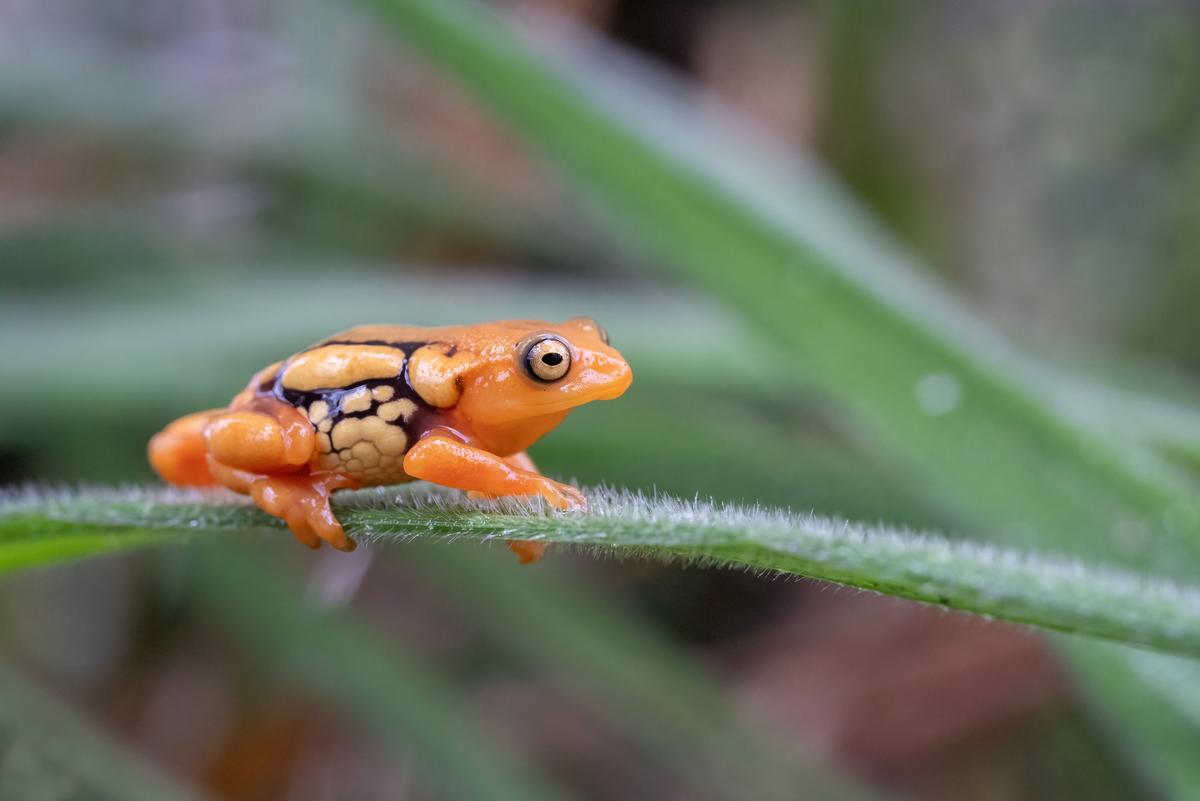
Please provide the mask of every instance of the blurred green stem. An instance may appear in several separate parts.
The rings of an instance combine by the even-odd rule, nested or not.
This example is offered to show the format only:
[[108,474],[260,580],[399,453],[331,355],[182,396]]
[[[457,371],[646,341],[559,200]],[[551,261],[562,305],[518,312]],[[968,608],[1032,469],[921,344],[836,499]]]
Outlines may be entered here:
[[[779,368],[809,380],[841,405],[849,420],[905,471],[970,522],[965,534],[1011,544],[1033,546],[1045,543],[1082,558],[1101,558],[1188,581],[1200,574],[1200,504],[1193,486],[1152,452],[1066,414],[1054,404],[1044,373],[913,266],[904,251],[816,166],[755,157],[771,147],[747,137],[712,135],[713,126],[648,97],[633,81],[614,86],[592,62],[547,57],[521,45],[482,7],[453,0],[356,0],[479,96],[598,205],[616,230],[653,257],[650,263],[707,289],[737,309],[788,354]],[[1180,753],[1156,742],[1162,732],[1142,725],[1128,740],[1162,764]],[[1157,703],[1161,688],[1141,680],[1117,689],[1121,703]],[[1160,769],[1161,779],[1178,795],[1196,797],[1197,788],[1174,781],[1188,766]],[[1192,753],[1200,746],[1200,730],[1188,731]]]
[[90,801],[199,801],[203,795],[175,784],[117,745],[111,737],[95,728],[69,707],[26,680],[8,667],[0,666],[0,736],[4,745],[0,752],[0,798],[16,801],[20,799],[86,799]]

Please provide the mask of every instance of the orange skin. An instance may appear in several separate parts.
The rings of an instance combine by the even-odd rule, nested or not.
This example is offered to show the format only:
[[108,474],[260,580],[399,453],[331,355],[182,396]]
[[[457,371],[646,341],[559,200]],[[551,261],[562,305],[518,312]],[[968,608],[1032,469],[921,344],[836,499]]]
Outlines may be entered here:
[[[564,420],[570,410],[587,402],[617,398],[631,385],[632,370],[590,318],[577,318],[557,325],[539,321],[509,321],[454,327],[365,326],[343,332],[260,372],[226,409],[195,413],[174,421],[149,441],[149,460],[158,474],[171,484],[198,486],[221,485],[250,496],[261,509],[285,520],[297,539],[315,549],[323,542],[346,552],[355,547],[330,507],[329,496],[335,490],[396,483],[418,479],[466,490],[474,497],[539,496],[558,510],[584,510],[587,501],[577,488],[541,476],[524,450]],[[522,563],[536,561],[545,549],[542,543],[510,542]]]

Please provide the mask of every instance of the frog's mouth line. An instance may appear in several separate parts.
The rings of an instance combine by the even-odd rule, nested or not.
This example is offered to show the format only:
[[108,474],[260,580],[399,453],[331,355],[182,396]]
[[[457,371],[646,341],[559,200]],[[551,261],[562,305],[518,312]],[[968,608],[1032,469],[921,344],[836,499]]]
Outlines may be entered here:
[[594,401],[614,400],[622,396],[632,384],[632,374],[626,373],[619,378],[601,383],[593,389],[565,393],[565,398],[556,398],[540,404],[530,404],[542,414],[550,414],[570,410]]
[[588,398],[587,402],[598,400],[602,401],[607,400],[614,400],[622,396],[628,389],[632,382],[631,380],[614,387],[608,387],[603,390],[597,392],[592,396]]

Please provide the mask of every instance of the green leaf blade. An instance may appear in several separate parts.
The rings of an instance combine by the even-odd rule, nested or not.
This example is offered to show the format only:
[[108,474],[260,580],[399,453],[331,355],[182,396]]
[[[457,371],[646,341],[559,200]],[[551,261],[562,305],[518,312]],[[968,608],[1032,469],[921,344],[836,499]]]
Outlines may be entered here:
[[[448,492],[419,488],[357,492],[340,496],[335,509],[351,535],[367,542],[417,538],[467,539],[481,541],[524,539],[585,547],[622,556],[687,559],[815,578],[1014,622],[1152,647],[1185,654],[1200,655],[1200,590],[1155,578],[1055,557],[776,510],[721,505],[605,489],[590,491],[587,514],[547,513],[538,502],[499,501],[480,506]],[[57,544],[79,538],[69,557],[153,543],[219,535],[244,537],[273,532],[284,535],[282,524],[227,492],[142,491],[129,493],[58,494],[38,501],[36,496],[18,496],[0,504],[0,565],[6,564],[5,547],[21,553],[44,541]]]

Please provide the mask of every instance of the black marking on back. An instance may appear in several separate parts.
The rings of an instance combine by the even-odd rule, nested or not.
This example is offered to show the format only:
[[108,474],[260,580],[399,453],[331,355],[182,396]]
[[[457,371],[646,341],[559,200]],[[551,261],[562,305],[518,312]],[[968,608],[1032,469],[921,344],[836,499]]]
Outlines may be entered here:
[[403,351],[406,357],[410,357],[414,351],[429,343],[425,341],[399,341],[377,340],[363,340],[359,341],[349,340],[330,339],[318,343],[302,352],[307,352],[329,346],[372,346],[389,347]]
[[[259,389],[260,394],[269,395],[306,412],[316,401],[324,401],[329,407],[328,417],[334,426],[342,419],[377,416],[380,402],[373,400],[367,410],[355,412],[344,412],[342,408],[343,400],[351,393],[363,387],[370,390],[380,386],[391,386],[395,393],[387,402],[405,399],[411,400],[417,406],[406,424],[401,417],[390,423],[404,429],[409,439],[409,447],[427,432],[444,424],[444,412],[426,403],[408,382],[408,360],[416,350],[429,344],[447,344],[436,341],[399,341],[373,340],[357,341],[330,339],[314,345],[302,352],[308,352],[325,346],[341,346],[370,345],[396,348],[404,352],[406,361],[402,375],[381,379],[367,379],[343,387],[325,388],[308,391],[301,391],[284,387],[282,379],[287,367],[286,361],[273,377],[263,382]],[[457,351],[457,345],[449,342],[447,356],[453,356]]]
[[[359,382],[343,388],[322,389],[311,391],[301,391],[284,388],[279,380],[265,392],[294,407],[306,412],[316,401],[324,401],[329,407],[327,418],[334,428],[342,419],[355,418],[366,418],[379,415],[379,405],[405,399],[411,400],[416,407],[406,422],[401,416],[387,423],[405,430],[410,448],[426,432],[443,424],[441,412],[424,401],[408,383],[406,375],[387,379],[373,379]],[[366,410],[349,412],[343,410],[343,401],[351,393],[363,387],[370,390],[382,386],[388,386],[394,389],[393,396],[386,401],[380,402],[372,398],[369,406]]]

